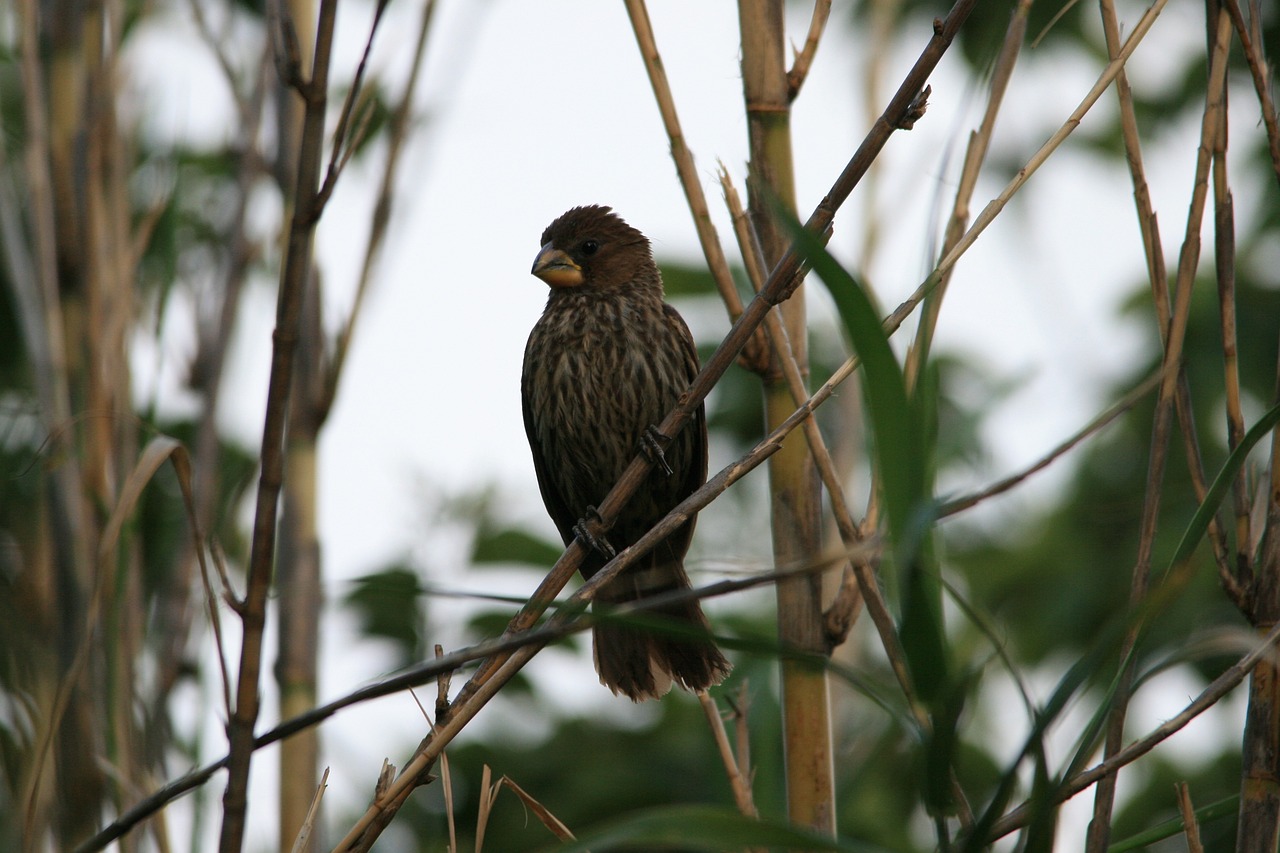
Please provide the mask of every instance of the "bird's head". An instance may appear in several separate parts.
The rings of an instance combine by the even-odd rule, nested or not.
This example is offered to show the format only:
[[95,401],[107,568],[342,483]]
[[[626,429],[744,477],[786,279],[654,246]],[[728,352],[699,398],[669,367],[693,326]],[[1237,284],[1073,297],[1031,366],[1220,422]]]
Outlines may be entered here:
[[567,211],[548,226],[541,237],[542,246],[533,264],[532,273],[555,290],[583,290],[604,291],[637,284],[660,284],[647,238],[605,206],[583,206]]

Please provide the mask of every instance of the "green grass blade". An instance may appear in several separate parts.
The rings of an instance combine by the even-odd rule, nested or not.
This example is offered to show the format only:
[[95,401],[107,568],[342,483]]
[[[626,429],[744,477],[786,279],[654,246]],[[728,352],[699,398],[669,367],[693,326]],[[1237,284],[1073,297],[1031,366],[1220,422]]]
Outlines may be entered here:
[[1219,472],[1200,506],[1188,526],[1170,563],[1170,570],[1189,559],[1206,532],[1209,524],[1253,447],[1280,421],[1280,403],[1266,412],[1263,416],[1246,434],[1238,446],[1233,450]]
[[639,811],[586,832],[570,844],[545,848],[560,853],[582,853],[614,849],[653,849],[658,847],[687,850],[723,851],[751,847],[766,847],[810,851],[832,851],[836,853],[869,853],[880,850],[861,843],[830,838],[804,829],[775,821],[749,818],[729,809],[706,806],[671,806]]

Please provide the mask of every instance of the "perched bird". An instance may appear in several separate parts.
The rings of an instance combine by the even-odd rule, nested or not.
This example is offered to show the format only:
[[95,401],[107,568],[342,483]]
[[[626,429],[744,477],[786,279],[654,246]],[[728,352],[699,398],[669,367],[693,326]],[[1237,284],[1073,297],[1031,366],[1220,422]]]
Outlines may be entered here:
[[[593,542],[580,570],[588,579],[604,565],[611,546],[620,550],[633,544],[676,505],[705,482],[707,469],[705,414],[702,407],[665,448],[656,428],[700,369],[693,337],[679,314],[663,301],[663,284],[646,237],[604,206],[587,206],[570,209],[545,229],[532,272],[551,287],[546,306],[526,345],[521,384],[524,420],[542,498],[566,545],[574,540],[579,521],[591,515],[643,445],[655,462],[648,477],[620,513],[604,542]],[[731,667],[712,641],[603,622],[594,628],[594,659],[602,684],[637,701],[661,696],[674,681],[696,692],[723,681]],[[612,605],[690,586],[682,563],[695,526],[691,518],[599,592],[597,602]],[[704,631],[708,624],[696,600],[660,608],[655,614]]]

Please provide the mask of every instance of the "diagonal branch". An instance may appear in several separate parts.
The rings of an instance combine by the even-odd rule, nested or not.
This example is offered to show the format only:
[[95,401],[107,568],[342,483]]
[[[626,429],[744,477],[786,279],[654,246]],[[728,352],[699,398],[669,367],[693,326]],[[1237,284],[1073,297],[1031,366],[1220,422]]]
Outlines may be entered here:
[[1150,376],[1075,433],[1027,468],[1000,480],[975,493],[950,500],[940,506],[938,513],[940,518],[958,514],[990,498],[1003,493],[1019,485],[1033,475],[1043,470],[1090,436],[1099,431],[1133,406],[1155,388],[1162,381],[1163,371],[1157,371]]

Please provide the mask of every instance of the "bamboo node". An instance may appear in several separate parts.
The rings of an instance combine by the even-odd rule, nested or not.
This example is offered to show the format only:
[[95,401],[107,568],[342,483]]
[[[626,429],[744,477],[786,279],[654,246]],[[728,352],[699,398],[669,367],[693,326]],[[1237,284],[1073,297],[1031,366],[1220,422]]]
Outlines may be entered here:
[[790,105],[787,103],[779,103],[771,101],[749,100],[746,104],[747,113],[785,114],[790,112]]

